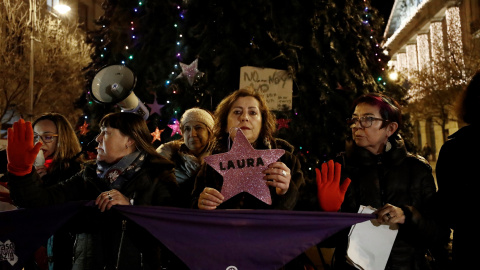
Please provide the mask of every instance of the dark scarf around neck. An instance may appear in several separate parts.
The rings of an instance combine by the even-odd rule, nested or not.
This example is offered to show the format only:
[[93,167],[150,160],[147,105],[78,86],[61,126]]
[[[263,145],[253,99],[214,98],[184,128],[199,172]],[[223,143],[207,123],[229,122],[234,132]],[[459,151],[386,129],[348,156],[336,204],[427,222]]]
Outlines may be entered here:
[[128,181],[133,175],[135,173],[140,170],[146,156],[144,152],[138,150],[123,157],[121,160],[114,164],[109,164],[103,161],[97,161],[97,177],[104,179],[109,182],[112,189],[121,189],[124,183]]

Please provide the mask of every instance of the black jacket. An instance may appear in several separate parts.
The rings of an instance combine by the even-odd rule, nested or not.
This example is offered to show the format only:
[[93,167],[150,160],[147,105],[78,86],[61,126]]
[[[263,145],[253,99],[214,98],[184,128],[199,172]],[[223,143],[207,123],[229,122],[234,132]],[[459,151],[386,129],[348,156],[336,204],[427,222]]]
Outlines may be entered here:
[[[48,256],[48,261],[54,263],[54,270],[72,269],[72,259],[73,255],[72,253],[75,240],[75,235],[70,232],[66,226],[56,231],[53,237],[53,258]],[[50,169],[46,175],[41,178],[44,187],[48,187],[60,182],[64,181],[70,178],[81,170],[83,164],[81,159],[74,157],[68,161],[68,167],[63,164]],[[25,267],[25,270],[36,269],[34,268]]]
[[41,178],[44,187],[52,186],[58,183],[66,180],[70,178],[82,170],[83,166],[83,161],[76,156],[68,161],[68,166],[65,166],[64,164],[56,166],[54,164],[50,165],[55,167],[47,169],[47,174],[42,177]]
[[478,192],[480,189],[480,184],[478,172],[478,167],[480,163],[480,145],[477,143],[480,132],[480,124],[473,124],[462,128],[450,136],[449,139],[441,148],[436,166],[436,172],[438,187],[437,200],[435,204],[438,216],[449,227],[453,230],[453,244],[452,255],[455,269],[467,269],[477,264],[476,257],[478,254],[478,248],[473,248],[471,244],[480,242],[480,236],[478,232],[478,225],[475,219],[478,202]]
[[[427,210],[436,191],[435,181],[432,174],[432,169],[426,160],[421,157],[413,155],[407,152],[402,139],[398,136],[396,140],[390,139],[392,147],[389,151],[379,155],[375,155],[365,149],[355,145],[345,153],[340,156],[338,161],[343,164],[342,169],[346,177],[352,180],[347,192],[340,211],[356,213],[361,205],[370,206],[378,209],[388,203],[403,209],[406,218],[404,224],[400,224],[398,233],[385,269],[427,269],[425,257],[427,249],[434,245],[443,237],[445,244],[448,240],[449,231],[445,228],[441,228],[434,220],[431,213]],[[335,255],[340,266],[345,254],[346,244],[344,241]]]
[[7,180],[6,176],[7,170],[7,166],[8,162],[6,150],[5,148],[4,150],[0,150],[0,182],[6,182]]
[[[300,188],[305,184],[299,160],[293,154],[293,146],[284,140],[276,139],[270,146],[260,145],[255,149],[284,149],[285,153],[280,159],[291,171],[291,180],[289,188],[286,194],[282,195],[277,195],[274,187],[270,187],[270,192],[272,200],[272,205],[266,204],[249,193],[243,192],[227,200],[218,207],[220,209],[269,209],[292,210],[297,202]],[[221,191],[223,183],[223,177],[209,165],[204,162],[197,176],[193,193],[193,207],[198,208],[198,197],[205,187],[211,187]],[[225,146],[217,145],[211,154],[223,153],[228,151]]]
[[180,202],[182,207],[190,208],[192,199],[192,193],[196,176],[203,162],[202,160],[189,153],[190,151],[183,141],[175,140],[161,145],[157,150],[158,153],[169,160],[175,163],[175,172],[176,180],[179,186],[180,194]]
[[[92,233],[101,237],[101,241],[95,245],[99,260],[97,269],[114,269],[118,258],[120,258],[120,269],[156,269],[167,260],[162,253],[159,248],[160,243],[139,226],[127,220],[112,210],[108,210],[103,213],[94,208],[90,208],[74,218],[75,222],[70,222],[73,226],[71,230],[77,233]],[[8,174],[11,196],[15,204],[21,207],[29,208],[63,203],[68,201],[87,200],[95,200],[100,193],[110,189],[110,183],[96,176],[96,163],[86,164],[86,168],[66,181],[60,183],[47,188],[39,186],[39,176],[34,172],[24,176],[16,176],[12,174]],[[146,205],[177,206],[176,198],[178,189],[175,179],[173,163],[163,158],[147,156],[141,170],[129,180],[125,182],[120,191],[123,195],[134,199],[134,205]],[[121,240],[123,234],[123,245]],[[140,265],[145,262],[145,266]]]

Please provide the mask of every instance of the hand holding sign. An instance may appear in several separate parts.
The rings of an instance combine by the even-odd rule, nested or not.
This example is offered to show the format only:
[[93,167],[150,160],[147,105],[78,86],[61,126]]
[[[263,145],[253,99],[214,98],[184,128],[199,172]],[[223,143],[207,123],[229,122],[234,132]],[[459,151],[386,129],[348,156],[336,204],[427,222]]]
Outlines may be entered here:
[[237,132],[232,148],[229,152],[205,157],[205,162],[213,168],[224,177],[221,193],[224,197],[223,201],[227,200],[232,197],[242,192],[247,192],[269,205],[272,204],[269,188],[264,178],[264,172],[268,167],[268,165],[275,162],[286,152],[282,149],[264,150],[257,150],[252,147],[241,130],[240,128]]

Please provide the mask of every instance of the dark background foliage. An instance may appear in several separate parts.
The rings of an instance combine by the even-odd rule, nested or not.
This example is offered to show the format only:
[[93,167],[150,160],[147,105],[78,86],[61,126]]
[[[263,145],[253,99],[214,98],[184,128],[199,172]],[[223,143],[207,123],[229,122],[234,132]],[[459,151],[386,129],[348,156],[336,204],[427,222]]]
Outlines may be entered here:
[[[174,1],[170,0],[137,2],[125,0],[106,0],[104,4],[105,14],[98,20],[101,30],[89,34],[89,41],[95,48],[91,63],[86,69],[86,90],[77,105],[82,106],[91,123],[91,133],[95,133],[95,122],[108,111],[118,110],[116,105],[94,103],[89,93],[91,80],[101,67],[113,64],[125,64],[138,76],[134,93],[146,104],[154,104],[154,99],[164,106],[159,114],[155,113],[149,116],[148,124],[152,131],[157,127],[164,130],[160,141],[154,141],[155,145],[178,138],[178,134],[173,136],[168,125],[179,119],[185,110],[192,107],[199,107],[214,111],[220,100],[239,87],[240,71],[241,66],[251,66],[287,70],[293,78],[293,102],[291,110],[275,111],[277,119],[291,119],[287,128],[279,129],[277,135],[293,144],[305,170],[309,173],[321,162],[331,158],[344,149],[344,141],[350,134],[344,120],[351,114],[350,105],[355,97],[367,92],[385,92],[402,101],[404,90],[386,81],[385,70],[388,59],[381,51],[380,45],[384,22],[382,16],[367,2],[352,0],[253,0],[235,1],[204,0]],[[198,72],[192,85],[184,78],[176,78],[182,72],[179,63],[189,64],[198,59]]]

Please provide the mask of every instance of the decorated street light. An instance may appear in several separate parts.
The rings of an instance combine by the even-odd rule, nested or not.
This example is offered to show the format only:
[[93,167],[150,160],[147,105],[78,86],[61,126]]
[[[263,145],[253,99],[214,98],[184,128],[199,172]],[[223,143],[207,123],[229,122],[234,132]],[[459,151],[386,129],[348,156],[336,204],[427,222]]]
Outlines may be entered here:
[[390,72],[389,73],[389,79],[391,79],[393,81],[397,81],[398,79],[398,72],[394,70]]
[[58,13],[63,15],[64,14],[68,13],[71,9],[68,5],[62,4],[58,4],[53,7]]

